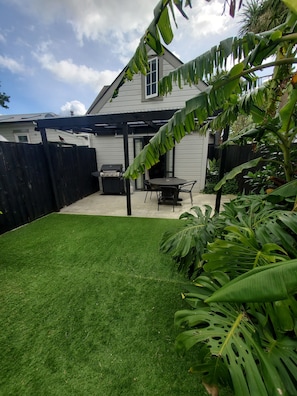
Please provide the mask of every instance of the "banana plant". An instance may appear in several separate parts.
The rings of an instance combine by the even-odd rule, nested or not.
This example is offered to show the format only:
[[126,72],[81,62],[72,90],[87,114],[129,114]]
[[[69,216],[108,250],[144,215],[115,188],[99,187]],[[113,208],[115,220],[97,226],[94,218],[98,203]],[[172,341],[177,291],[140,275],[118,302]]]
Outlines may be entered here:
[[[297,97],[295,83],[296,78],[291,68],[297,61],[295,54],[295,45],[297,41],[297,6],[295,2],[286,1],[290,8],[286,22],[269,31],[258,34],[248,33],[241,38],[233,37],[222,41],[208,51],[165,76],[160,82],[160,93],[166,95],[171,92],[174,84],[181,87],[185,84],[196,84],[200,81],[213,81],[206,90],[186,102],[184,107],[175,113],[168,123],[163,125],[125,172],[125,178],[135,178],[158,162],[160,156],[168,151],[186,135],[194,130],[204,133],[209,129],[216,130],[221,129],[233,122],[239,114],[251,114],[255,123],[255,128],[246,132],[244,138],[248,137],[259,140],[273,135],[283,155],[283,164],[287,182],[292,179],[294,171],[291,164],[290,149],[292,143],[296,137],[295,110]],[[184,16],[182,1],[160,1],[156,7],[153,21],[142,38],[135,54],[127,66],[124,79],[131,79],[135,73],[147,73],[147,54],[148,46],[154,50],[157,54],[161,54],[163,49],[161,37],[167,45],[173,38],[173,32],[169,16],[169,9],[174,17],[173,7],[174,3]],[[258,89],[254,89],[257,83],[256,72],[273,67],[274,72],[272,80]],[[228,71],[226,62],[232,58],[234,66]],[[188,0],[185,5],[192,5]],[[225,73],[220,72],[225,69]],[[275,59],[271,60],[274,55]]]

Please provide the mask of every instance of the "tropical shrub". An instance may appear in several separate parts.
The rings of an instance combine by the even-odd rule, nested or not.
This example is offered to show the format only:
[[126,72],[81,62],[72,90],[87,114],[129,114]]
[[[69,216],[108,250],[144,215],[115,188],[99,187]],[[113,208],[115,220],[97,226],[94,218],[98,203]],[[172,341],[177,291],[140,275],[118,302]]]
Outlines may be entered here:
[[178,270],[194,278],[183,297],[191,308],[175,312],[175,324],[183,330],[176,339],[176,346],[179,351],[186,351],[193,347],[197,349],[197,358],[190,371],[199,374],[210,394],[217,395],[218,387],[228,385],[232,387],[236,395],[244,396],[257,395],[295,395],[297,386],[297,303],[296,299],[297,285],[297,217],[295,201],[297,190],[297,182],[295,181],[277,189],[271,195],[252,195],[238,197],[224,206],[223,213],[211,215],[209,207],[203,212],[198,208],[193,209],[194,214],[188,213],[181,216],[181,226],[174,237],[173,231],[164,235],[161,244],[162,251],[170,253],[178,265]]
[[[296,64],[297,22],[297,1],[284,0],[286,21],[268,31],[257,34],[249,32],[242,37],[232,37],[222,41],[208,51],[165,76],[160,82],[160,95],[168,95],[172,90],[174,85],[197,84],[201,81],[212,81],[208,88],[191,99],[164,124],[126,170],[125,177],[134,179],[158,162],[160,156],[170,150],[186,135],[195,131],[204,133],[228,128],[240,114],[252,117],[252,125],[228,141],[243,139],[259,144],[269,142],[277,147],[282,156],[280,162],[287,184],[267,196],[240,197],[226,207],[222,213],[212,216],[207,208],[204,214],[199,208],[194,208],[194,214],[185,214],[181,220],[185,222],[176,235],[172,231],[162,242],[162,250],[172,254],[180,270],[195,279],[184,296],[193,309],[176,312],[175,323],[185,330],[177,337],[177,347],[182,351],[197,346],[197,361],[192,371],[197,371],[210,392],[215,395],[220,384],[230,384],[238,396],[295,395],[297,386],[297,309],[295,295],[297,289],[296,220],[296,184],[295,165],[291,155],[293,144],[297,137],[297,74],[292,66]],[[176,23],[174,12],[175,6],[185,17],[184,6],[191,6],[191,0],[160,0],[154,11],[154,19],[145,32],[133,57],[126,67],[124,76],[118,87],[138,73],[148,72],[148,46],[159,56],[163,53],[162,39],[168,45],[173,39],[171,19]],[[234,169],[216,185],[216,190],[240,172],[255,167],[265,158],[259,157]],[[257,72],[273,67],[273,74],[271,80],[257,88]],[[230,13],[234,15],[236,0],[230,0]],[[228,70],[229,60],[233,60],[234,67]]]
[[[296,177],[291,154],[293,144],[297,137],[297,75],[293,66],[297,63],[296,54],[297,32],[297,3],[289,0],[283,0],[282,23],[264,32],[256,33],[248,32],[241,37],[231,37],[222,41],[208,51],[178,68],[162,78],[159,85],[160,95],[168,95],[172,90],[175,83],[180,89],[184,85],[197,84],[201,81],[212,81],[208,88],[186,102],[184,107],[176,112],[168,122],[163,125],[126,170],[125,177],[135,178],[159,161],[159,157],[171,149],[186,135],[195,130],[202,134],[211,131],[223,130],[234,123],[241,114],[252,120],[243,130],[228,139],[227,144],[244,139],[254,143],[270,143],[277,147],[282,156],[279,166],[283,169],[286,183]],[[174,37],[170,15],[175,22],[174,10],[175,6],[186,18],[184,8],[191,5],[191,1],[160,0],[154,11],[154,19],[145,32],[133,57],[127,65],[123,79],[119,84],[119,88],[128,79],[132,79],[134,74],[141,73],[145,74],[148,70],[148,50],[149,46],[158,55],[162,55],[163,51],[162,39],[168,45]],[[259,158],[239,167],[223,179],[216,189],[220,188],[226,181],[231,179],[243,170],[257,166],[264,158]],[[273,70],[271,79],[259,87],[257,71]],[[229,4],[234,14],[235,0]],[[230,69],[229,64],[233,61],[234,66]]]
[[[282,161],[282,155],[276,146],[272,145],[270,141],[266,141],[268,143],[259,145],[256,149],[260,156],[264,158],[265,160],[262,167],[259,167],[253,171],[249,171],[246,176],[242,176],[246,179],[246,183],[250,186],[251,191],[254,193],[258,193],[262,191],[271,190],[276,188],[286,183],[285,175],[282,166],[279,165]],[[291,156],[293,167],[293,169],[297,170],[297,155],[296,144],[292,144],[291,151]],[[297,176],[295,170],[295,177]]]
[[[262,223],[266,224],[266,228],[271,226],[268,221],[275,222],[275,218],[284,211],[286,213],[294,207],[294,193],[297,193],[297,181],[293,181],[269,194],[257,195],[242,195],[229,202],[224,205],[224,210],[218,214],[212,212],[211,206],[205,206],[205,211],[197,206],[193,207],[190,212],[183,213],[180,217],[181,223],[178,229],[169,230],[163,235],[160,246],[162,252],[170,254],[177,264],[177,270],[191,278],[196,277],[204,264],[203,256],[209,248],[209,243],[214,241],[217,238],[223,239],[226,226],[247,227],[262,231],[263,229]],[[288,249],[290,249],[291,244],[291,240],[288,240],[289,244]],[[286,244],[286,239],[281,242]],[[266,231],[271,235],[272,231]],[[274,236],[277,244],[278,239]]]
[[[219,181],[219,171],[220,161],[215,159],[209,161],[209,168],[207,172],[204,191],[203,192],[207,194],[211,194],[216,193],[214,189],[217,184]],[[222,188],[222,193],[225,194],[233,194],[235,195],[239,193],[239,187],[236,179],[232,179],[225,183]]]

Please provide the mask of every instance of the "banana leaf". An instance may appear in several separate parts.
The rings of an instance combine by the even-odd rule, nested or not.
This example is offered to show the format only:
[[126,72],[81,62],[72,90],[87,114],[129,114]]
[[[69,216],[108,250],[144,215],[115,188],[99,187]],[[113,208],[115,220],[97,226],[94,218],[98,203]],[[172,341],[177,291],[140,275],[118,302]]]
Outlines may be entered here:
[[205,300],[206,303],[217,302],[263,302],[283,300],[288,298],[293,294],[297,292],[297,259],[272,264],[262,267],[258,267],[234,279],[215,292],[212,296]]
[[297,195],[297,180],[293,180],[289,182],[280,187],[279,187],[272,192],[266,196],[267,201],[274,203],[277,203],[282,201],[286,198],[287,198],[291,197],[295,199]]
[[254,159],[238,166],[234,168],[220,180],[214,188],[215,191],[218,191],[228,180],[232,180],[234,178],[244,170],[252,168],[258,165],[261,160],[263,160],[262,157],[260,157],[255,159]]

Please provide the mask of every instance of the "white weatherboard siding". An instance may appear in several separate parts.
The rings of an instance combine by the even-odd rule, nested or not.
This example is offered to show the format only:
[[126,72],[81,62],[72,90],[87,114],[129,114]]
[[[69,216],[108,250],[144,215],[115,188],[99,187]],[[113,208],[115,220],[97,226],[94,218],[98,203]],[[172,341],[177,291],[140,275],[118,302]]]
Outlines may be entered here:
[[[132,81],[127,81],[120,87],[117,98],[111,99],[113,93],[123,79],[124,72],[123,70],[110,87],[106,87],[100,92],[88,111],[88,114],[122,114],[134,112],[145,112],[175,109],[180,109],[185,106],[185,102],[206,89],[205,83],[200,83],[196,86],[184,85],[181,90],[174,82],[172,92],[166,96],[149,99],[145,100],[145,77],[140,74],[134,75]],[[198,180],[194,190],[199,191],[204,188],[208,147],[208,136],[202,136],[196,133],[194,133],[183,138],[180,144],[176,144],[175,159],[175,176],[190,180]],[[98,136],[93,138],[91,146],[96,148],[98,165],[98,170],[105,163],[122,163],[124,166],[124,151],[122,138]],[[159,60],[159,65],[160,79],[183,64],[175,56],[166,49],[164,55]],[[132,164],[134,157],[134,147],[133,140],[135,136],[131,135],[128,140],[129,146],[129,163]],[[148,55],[156,56],[152,52]]]
[[[197,133],[193,133],[184,137],[180,143],[176,145],[175,152],[175,176],[189,180],[197,180],[197,183],[193,189],[197,192],[203,190],[205,181],[207,154],[207,145],[208,139],[202,136]],[[101,137],[92,136],[91,146],[95,148],[97,153],[97,160],[98,170],[100,171],[102,164],[121,164],[125,167],[123,137],[121,136],[99,136]],[[128,142],[129,146],[129,163],[133,163],[134,155],[133,136],[129,136]]]
[[197,133],[193,133],[184,137],[180,143],[176,145],[175,154],[175,176],[189,180],[198,180],[193,190],[198,192],[204,189],[206,172],[207,152],[208,139],[202,136]]
[[[98,170],[100,171],[102,164],[122,164],[125,168],[124,145],[123,138],[122,134],[117,136],[91,136],[91,147],[96,148],[97,158],[97,162]],[[134,145],[133,141],[134,135],[128,137],[129,155],[129,164],[133,163],[134,155]]]
[[[128,81],[120,88],[118,96],[110,101],[107,101],[105,105],[100,109],[95,106],[91,113],[96,114],[113,114],[120,113],[148,111],[170,109],[177,109],[182,107],[185,105],[185,101],[198,94],[201,91],[195,86],[185,86],[180,90],[173,82],[173,92],[162,98],[155,98],[147,100],[143,100],[143,81],[144,77],[139,74],[134,76],[132,81]],[[174,68],[163,58],[163,76],[167,75]]]
[[98,170],[100,171],[102,164],[123,164],[124,167],[124,157],[123,136],[91,136],[91,147],[96,148]]

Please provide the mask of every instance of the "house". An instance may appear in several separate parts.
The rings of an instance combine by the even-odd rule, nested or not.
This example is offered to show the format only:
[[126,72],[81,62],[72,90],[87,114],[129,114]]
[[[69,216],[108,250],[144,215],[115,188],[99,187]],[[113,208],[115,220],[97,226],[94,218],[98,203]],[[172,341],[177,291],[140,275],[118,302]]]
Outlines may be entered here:
[[[150,72],[146,76],[138,74],[134,76],[132,81],[127,81],[120,88],[116,97],[113,96],[124,75],[124,69],[118,76],[111,85],[103,88],[87,111],[87,115],[104,115],[152,112],[160,113],[159,117],[163,117],[162,111],[177,110],[183,107],[186,101],[206,89],[206,84],[200,83],[196,86],[184,86],[182,90],[175,86],[171,94],[165,97],[158,95],[158,80],[183,64],[173,53],[166,49],[164,55],[158,57],[150,50],[149,55]],[[205,180],[209,138],[194,131],[192,134],[185,136],[181,142],[172,150],[160,158],[160,162],[151,168],[147,174],[138,178],[135,183],[135,189],[143,189],[144,178],[174,176],[190,180],[198,180],[195,187],[198,192],[204,188]],[[97,134],[91,136],[91,147],[96,147],[98,168],[99,170],[103,164],[124,163],[124,156],[123,143],[120,135],[116,133],[107,135]],[[133,122],[128,123],[130,127],[129,140],[129,164],[142,149],[156,132],[161,124],[168,120],[158,118],[152,122],[144,122],[141,128],[133,128]]]
[[[80,138],[86,144],[85,136],[88,136],[87,145],[96,149],[97,161],[97,167],[99,171],[103,164],[131,164],[133,160],[159,129],[176,111],[184,106],[186,101],[206,89],[207,85],[201,82],[196,86],[184,86],[182,90],[175,86],[171,94],[163,97],[158,93],[158,80],[183,64],[181,61],[166,48],[164,54],[158,58],[151,50],[149,55],[150,72],[145,76],[139,74],[134,76],[133,80],[125,82],[120,88],[116,98],[114,94],[123,79],[125,69],[121,72],[111,85],[102,89],[88,110],[86,116],[61,118],[52,113],[11,116],[0,116],[0,135],[9,140],[36,143],[41,141],[40,132],[35,130],[36,122],[39,130],[46,129],[47,141],[52,142],[64,140],[68,143],[77,144]],[[202,190],[205,184],[206,168],[208,152],[209,136],[203,136],[196,132],[192,132],[184,137],[172,150],[161,157],[159,162],[136,180],[132,188],[139,190],[144,189],[144,180],[148,178],[173,176],[189,180],[197,180],[195,187],[196,191]],[[127,149],[123,144],[123,124],[127,126],[128,130]]]
[[[36,144],[41,142],[41,136],[39,132],[35,130],[37,120],[42,119],[49,119],[59,117],[53,113],[35,113],[33,114],[5,115],[0,115],[0,134],[2,141],[7,141],[25,143],[31,143]],[[69,132],[52,129],[48,131],[48,141],[63,144],[89,146],[89,134],[74,134]]]

